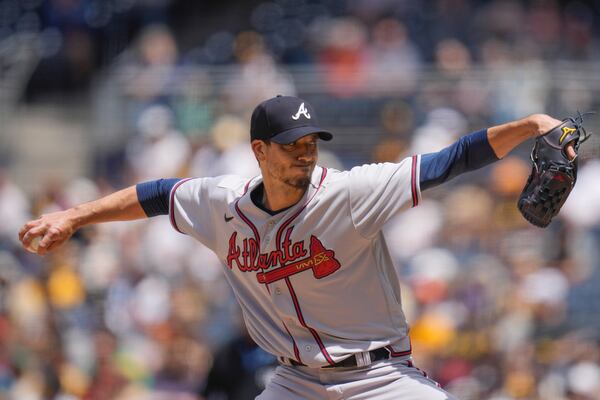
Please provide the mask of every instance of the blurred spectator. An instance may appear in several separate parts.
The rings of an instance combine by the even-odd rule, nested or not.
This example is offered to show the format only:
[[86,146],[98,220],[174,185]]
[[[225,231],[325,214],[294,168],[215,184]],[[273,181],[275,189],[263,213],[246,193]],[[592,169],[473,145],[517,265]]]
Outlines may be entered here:
[[496,196],[496,203],[492,214],[493,222],[498,229],[512,229],[519,228],[525,225],[525,222],[515,206],[530,173],[530,166],[523,160],[513,156],[508,156],[503,162],[493,166],[491,172],[489,182],[489,187]]
[[[477,248],[483,246],[487,240],[494,240],[489,237],[491,231],[493,232],[490,219],[494,205],[494,201],[488,191],[473,185],[462,185],[452,192],[447,194],[444,200],[444,208],[446,211],[444,228],[445,241],[453,245],[455,251],[472,251]],[[481,221],[488,221],[483,225]]]
[[210,133],[212,141],[211,145],[204,146],[197,151],[192,160],[191,167],[192,174],[195,176],[214,176],[226,174],[237,174],[250,177],[257,175],[259,172],[255,157],[248,144],[249,127],[239,118],[232,115],[223,115],[216,121],[212,128]]
[[0,220],[3,221],[0,227],[0,248],[17,245],[17,238],[15,234],[26,220],[30,218],[30,207],[29,200],[19,187],[12,182],[9,178],[7,170],[0,166]]
[[435,53],[437,66],[440,72],[450,78],[465,72],[471,67],[471,56],[468,48],[461,42],[455,39],[443,39],[436,47]]
[[114,336],[107,332],[100,330],[93,335],[96,364],[90,379],[90,384],[86,391],[84,399],[94,400],[108,398],[114,398],[121,391],[125,384],[125,378],[117,371],[116,366],[117,341]]
[[578,227],[589,228],[600,225],[600,210],[597,206],[600,202],[600,185],[598,185],[598,177],[600,177],[600,161],[591,159],[588,163],[582,166],[578,173],[578,181],[576,186],[561,210],[561,215],[568,221]]
[[561,17],[558,2],[554,1],[545,1],[532,4],[531,8],[529,11],[527,27],[531,35],[538,44],[537,48],[542,49],[546,52],[546,56],[556,57],[561,51],[560,41],[561,31]]
[[391,101],[383,106],[380,116],[382,126],[384,130],[384,136],[374,148],[372,160],[376,162],[393,162],[403,157],[407,150],[407,141],[413,130],[414,116],[410,106],[404,102],[400,101]]
[[[422,203],[417,208],[409,210],[391,221],[387,225],[385,231],[389,239],[390,249],[394,258],[400,262],[404,261],[435,244],[443,223],[443,209],[440,203],[436,201],[428,199],[424,199]],[[402,270],[399,275],[404,276],[404,272]]]
[[225,115],[216,122],[211,132],[212,139],[215,147],[221,154],[219,158],[213,166],[213,175],[234,174],[251,177],[259,174],[255,157],[248,144],[248,136],[249,128],[246,123],[237,117]]
[[149,107],[141,113],[137,124],[139,135],[130,144],[128,158],[133,169],[135,181],[144,181],[164,176],[173,177],[180,176],[190,154],[190,146],[186,138],[174,128],[173,113],[169,108],[159,105],[154,105]]
[[425,123],[417,128],[414,132],[410,149],[410,154],[420,154],[438,151],[454,142],[460,135],[464,134],[467,126],[465,118],[461,114],[455,110],[450,108],[437,108],[430,111],[426,116]]
[[242,115],[249,114],[255,105],[278,94],[289,95],[295,95],[295,88],[289,76],[279,68],[265,47],[263,38],[257,33],[253,31],[246,31],[238,34],[235,40],[234,53],[240,65],[239,71],[231,77],[225,86],[224,93],[227,99],[228,111]]
[[214,123],[216,103],[213,98],[213,86],[209,76],[203,71],[198,71],[190,73],[188,77],[182,69],[181,74],[185,76],[182,78],[177,91],[177,95],[173,102],[173,106],[178,124],[181,129],[182,133],[188,137],[193,145],[198,146],[202,145],[206,141],[211,125]]
[[211,369],[208,374],[203,394],[207,400],[223,399],[228,400],[241,400],[256,397],[263,391],[267,383],[273,374],[278,363],[275,357],[267,353],[256,345],[249,336],[243,327],[241,332],[228,343],[216,352]]
[[379,21],[373,28],[371,41],[366,51],[368,62],[368,88],[382,94],[389,93],[395,95],[400,95],[408,93],[415,87],[418,71],[421,66],[421,57],[418,49],[410,40],[405,26],[396,19],[389,18]]
[[176,72],[175,67],[178,60],[178,51],[176,43],[169,28],[161,25],[147,26],[140,35],[135,55],[128,55],[123,61],[124,76],[127,79],[123,82],[126,93],[142,102],[147,104],[159,99],[168,93],[169,86],[173,84]]
[[350,97],[364,91],[368,84],[367,59],[366,41],[367,37],[366,28],[360,20],[347,17],[327,21],[318,35],[323,35],[324,39],[320,37],[319,43],[321,47],[319,52],[318,63],[324,67],[326,72],[325,80],[330,92],[339,97]]

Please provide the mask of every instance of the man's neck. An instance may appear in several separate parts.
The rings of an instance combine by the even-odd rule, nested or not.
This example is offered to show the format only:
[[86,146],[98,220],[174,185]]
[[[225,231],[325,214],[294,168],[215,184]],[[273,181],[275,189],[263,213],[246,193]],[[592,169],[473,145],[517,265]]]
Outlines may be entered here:
[[276,211],[291,207],[302,199],[307,189],[308,188],[296,188],[279,181],[271,181],[266,179],[263,181],[264,185],[264,193],[263,204],[268,210]]

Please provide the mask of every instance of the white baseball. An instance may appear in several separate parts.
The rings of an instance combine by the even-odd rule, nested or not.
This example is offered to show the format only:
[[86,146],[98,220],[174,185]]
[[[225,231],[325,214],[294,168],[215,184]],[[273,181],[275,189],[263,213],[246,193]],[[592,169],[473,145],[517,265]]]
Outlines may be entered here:
[[26,248],[26,250],[32,253],[37,253],[39,245],[41,238],[42,237],[38,236],[34,238],[33,238],[29,245]]

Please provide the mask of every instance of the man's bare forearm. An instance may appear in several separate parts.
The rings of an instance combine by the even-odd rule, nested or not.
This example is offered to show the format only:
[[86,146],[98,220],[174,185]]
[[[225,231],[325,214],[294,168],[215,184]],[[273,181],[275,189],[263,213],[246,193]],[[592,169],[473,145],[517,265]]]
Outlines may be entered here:
[[146,214],[139,203],[135,185],[119,191],[118,191],[100,199],[87,203],[82,204],[68,210],[76,228],[91,224],[115,221],[126,221],[146,218]]
[[25,224],[19,233],[19,238],[25,248],[41,255],[61,246],[70,238],[77,229],[91,224],[114,221],[125,221],[145,218],[146,214],[139,202],[135,185],[98,199],[66,210],[43,215],[39,218]]

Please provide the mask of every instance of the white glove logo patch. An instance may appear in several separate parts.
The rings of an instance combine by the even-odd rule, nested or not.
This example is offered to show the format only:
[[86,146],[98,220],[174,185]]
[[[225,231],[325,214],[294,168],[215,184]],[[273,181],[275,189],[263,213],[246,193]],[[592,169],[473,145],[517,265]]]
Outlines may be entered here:
[[310,115],[305,107],[304,101],[300,106],[296,114],[292,116],[293,121],[294,120],[298,120],[300,117],[300,115],[304,115],[307,119],[311,119]]

